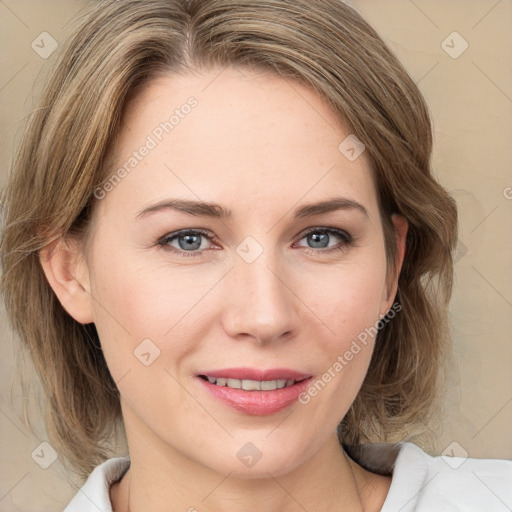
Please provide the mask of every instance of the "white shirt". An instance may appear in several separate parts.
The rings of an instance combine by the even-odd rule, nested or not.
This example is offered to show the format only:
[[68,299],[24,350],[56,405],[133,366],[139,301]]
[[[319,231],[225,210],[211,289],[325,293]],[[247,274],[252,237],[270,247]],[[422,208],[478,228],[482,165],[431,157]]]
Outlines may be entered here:
[[[387,473],[392,472],[392,482],[381,512],[512,512],[512,461],[495,459],[478,459],[440,456],[431,457],[413,443],[403,442],[396,444],[367,444],[351,453],[361,465],[375,472]],[[131,459],[127,456],[109,459],[94,469],[85,483],[63,512],[113,512],[109,496],[109,489],[112,484],[121,479],[129,467]]]

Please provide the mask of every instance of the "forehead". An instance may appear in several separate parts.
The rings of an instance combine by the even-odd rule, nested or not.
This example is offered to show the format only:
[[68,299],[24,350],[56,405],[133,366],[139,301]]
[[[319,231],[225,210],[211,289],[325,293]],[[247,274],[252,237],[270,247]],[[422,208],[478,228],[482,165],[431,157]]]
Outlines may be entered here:
[[296,204],[303,198],[307,202],[342,194],[368,205],[369,214],[376,203],[376,193],[369,161],[364,151],[354,160],[342,151],[353,136],[337,114],[320,96],[303,84],[285,79],[267,72],[257,72],[232,68],[164,75],[149,82],[126,106],[119,136],[112,154],[112,173],[123,166],[129,171],[107,199],[124,194],[124,199],[131,202],[162,200],[167,196],[212,201],[224,204],[236,214],[241,205],[268,210],[274,207]]

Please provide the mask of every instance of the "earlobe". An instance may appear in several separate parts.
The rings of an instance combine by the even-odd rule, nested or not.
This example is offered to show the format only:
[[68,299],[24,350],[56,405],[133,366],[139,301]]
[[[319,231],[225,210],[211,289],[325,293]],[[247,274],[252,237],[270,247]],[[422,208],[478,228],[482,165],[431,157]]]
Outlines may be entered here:
[[87,267],[78,244],[63,239],[59,239],[41,250],[39,255],[41,264],[47,280],[65,310],[78,322],[84,324],[93,322],[92,306]]

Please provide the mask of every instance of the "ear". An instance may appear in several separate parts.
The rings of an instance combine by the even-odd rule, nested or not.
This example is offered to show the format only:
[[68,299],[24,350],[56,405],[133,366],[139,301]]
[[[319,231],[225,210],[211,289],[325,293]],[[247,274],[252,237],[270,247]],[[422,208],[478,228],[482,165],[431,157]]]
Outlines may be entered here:
[[41,250],[39,255],[41,264],[47,280],[65,310],[78,322],[84,324],[93,322],[92,307],[92,298],[90,292],[89,272],[78,243],[70,240],[59,239]]
[[393,273],[391,269],[387,277],[386,288],[386,295],[383,300],[381,315],[385,315],[386,313],[392,305],[398,289],[398,281],[404,258],[406,249],[406,237],[408,229],[408,222],[404,215],[398,214],[393,214],[391,218],[395,229],[395,237],[397,249],[397,253],[395,263],[396,271]]

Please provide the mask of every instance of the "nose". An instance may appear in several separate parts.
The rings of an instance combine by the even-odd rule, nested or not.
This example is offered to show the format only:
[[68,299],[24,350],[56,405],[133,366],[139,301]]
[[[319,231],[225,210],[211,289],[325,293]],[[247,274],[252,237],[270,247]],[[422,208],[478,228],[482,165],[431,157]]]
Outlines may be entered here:
[[238,256],[235,259],[234,267],[229,274],[225,284],[229,298],[225,304],[223,315],[223,323],[225,331],[231,338],[241,340],[247,339],[262,345],[289,339],[295,332],[298,322],[298,313],[297,308],[301,302],[293,292],[290,273],[285,271],[283,265],[277,262],[277,258],[272,256],[269,251],[265,251],[254,261],[250,263]]

